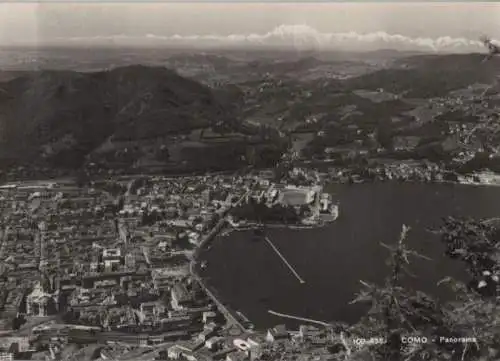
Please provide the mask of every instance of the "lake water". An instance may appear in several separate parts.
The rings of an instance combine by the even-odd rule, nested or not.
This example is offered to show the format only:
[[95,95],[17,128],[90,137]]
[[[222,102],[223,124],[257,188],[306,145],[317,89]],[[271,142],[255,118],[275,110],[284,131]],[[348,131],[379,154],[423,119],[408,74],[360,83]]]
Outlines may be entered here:
[[361,305],[348,305],[360,288],[359,280],[382,283],[388,269],[385,263],[389,252],[378,243],[392,243],[397,241],[403,223],[412,227],[407,243],[410,247],[432,258],[428,260],[415,259],[409,268],[418,278],[406,277],[409,287],[430,293],[445,300],[450,296],[444,286],[435,286],[438,281],[448,275],[467,280],[461,262],[451,260],[443,256],[443,248],[437,236],[426,231],[427,227],[440,224],[441,218],[451,215],[481,217],[498,217],[500,213],[500,187],[479,187],[460,185],[442,185],[399,183],[377,183],[353,185],[336,185],[331,188],[334,198],[340,201],[340,216],[335,223],[323,228],[307,230],[273,229],[269,231],[269,237],[306,283],[300,283],[265,241],[253,241],[253,232],[234,232],[226,237],[218,237],[211,248],[201,257],[209,262],[203,274],[222,297],[233,308],[242,312],[260,329],[282,323],[295,327],[298,323],[268,314],[268,310],[326,321],[356,322],[366,309]]

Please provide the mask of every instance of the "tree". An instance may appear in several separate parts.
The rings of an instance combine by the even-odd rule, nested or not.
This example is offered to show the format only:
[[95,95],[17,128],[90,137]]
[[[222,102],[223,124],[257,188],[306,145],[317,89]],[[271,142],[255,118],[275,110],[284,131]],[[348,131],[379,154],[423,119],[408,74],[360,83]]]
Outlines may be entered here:
[[19,330],[22,324],[22,322],[21,322],[19,317],[17,315],[12,321],[12,329],[16,331]]
[[382,287],[362,281],[360,281],[364,288],[351,303],[366,302],[372,303],[367,317],[363,323],[366,328],[363,332],[368,333],[367,337],[378,337],[382,334],[385,342],[374,346],[374,352],[377,357],[387,361],[408,359],[407,357],[418,354],[422,357],[422,352],[413,350],[404,350],[401,341],[401,336],[410,331],[415,334],[417,330],[412,321],[417,313],[412,302],[412,296],[402,287],[401,282],[403,272],[410,273],[407,268],[409,264],[409,256],[414,256],[426,259],[428,258],[408,248],[404,242],[410,228],[403,225],[399,240],[395,247],[380,243],[391,252],[388,262],[391,267],[391,271]]
[[[364,336],[384,335],[388,344],[372,346],[370,350],[377,360],[460,360],[481,361],[494,360],[500,358],[500,316],[498,295],[485,295],[478,291],[448,277],[440,282],[449,285],[456,296],[456,301],[439,305],[429,296],[420,292],[413,294],[404,289],[400,282],[402,273],[408,263],[408,255],[424,257],[405,247],[404,242],[408,228],[404,226],[398,245],[392,247],[382,244],[391,251],[391,272],[382,288],[378,286],[361,281],[365,288],[361,291],[353,302],[371,302],[371,308],[367,316],[358,326],[357,331]],[[437,230],[448,249],[447,254],[465,263],[473,277],[477,277],[486,265],[496,273],[500,270],[499,244],[496,240],[500,235],[498,229],[492,226],[491,222],[466,219],[455,219],[450,217],[444,220],[444,225]],[[402,345],[399,341],[403,335],[435,337],[437,342],[418,344]],[[441,342],[441,338],[465,338],[470,342],[452,343]]]
[[500,235],[500,232],[492,225],[491,221],[477,221],[472,219],[447,217],[444,221],[442,226],[433,232],[440,234],[442,243],[445,245],[447,256],[460,260],[466,264],[469,274],[476,279],[481,276],[483,271],[498,271],[500,268],[500,241],[496,241]]
[[305,205],[301,205],[300,208],[300,216],[303,217],[304,217],[310,214],[310,210],[309,206]]
[[384,148],[390,150],[392,150],[394,146],[394,142],[390,127],[386,124],[382,123],[378,126],[376,133],[376,138],[379,144]]
[[160,161],[168,161],[170,158],[170,154],[169,149],[167,145],[161,145],[160,148],[155,151],[155,158]]

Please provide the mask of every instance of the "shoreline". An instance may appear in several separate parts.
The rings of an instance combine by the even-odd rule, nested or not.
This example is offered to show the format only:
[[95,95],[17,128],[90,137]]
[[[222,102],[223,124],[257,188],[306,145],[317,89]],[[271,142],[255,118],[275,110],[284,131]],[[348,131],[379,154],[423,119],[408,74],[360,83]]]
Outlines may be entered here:
[[[346,178],[328,179],[330,174],[328,172],[316,171],[324,177],[324,181],[328,183],[339,184],[356,184],[390,182],[401,182],[431,184],[457,184],[481,186],[500,186],[500,173],[496,173],[488,170],[465,174],[449,173],[456,175],[458,181],[439,179],[418,179],[382,178],[364,179],[360,177],[359,179]],[[234,171],[216,171],[204,173],[197,172],[195,173],[184,173],[180,172],[171,174],[167,173],[141,172],[135,173],[127,173],[110,175],[100,174],[91,175],[89,178],[95,181],[115,179],[128,180],[144,177],[162,177],[167,179],[186,178],[200,178],[221,175],[233,174]],[[41,178],[35,177],[21,177],[14,179],[0,179],[0,186],[28,183],[46,183],[71,182],[76,182],[78,176],[71,174],[51,177],[43,176]],[[342,171],[349,171],[348,167]],[[259,169],[262,171],[271,169]],[[474,181],[475,178],[481,181]]]
[[[254,331],[244,326],[245,320],[242,320],[237,311],[234,310],[216,295],[217,290],[206,283],[204,277],[201,276],[197,268],[199,259],[201,254],[220,233],[228,222],[227,217],[234,206],[229,206],[228,208],[222,209],[219,213],[220,219],[217,223],[202,240],[193,252],[191,260],[189,263],[189,272],[194,279],[198,282],[205,292],[214,302],[217,308],[224,316],[228,324],[231,323],[239,328],[242,333],[251,333]],[[251,191],[247,191],[236,203],[236,205],[242,202],[243,200]]]
[[[307,230],[321,228],[325,227],[329,224],[334,222],[323,222],[313,225],[303,225],[297,224],[299,225],[279,224],[266,224],[266,228],[274,229],[278,229],[282,228],[286,229],[303,230]],[[239,227],[234,227],[226,228],[221,230],[220,236],[225,238],[230,236],[234,232],[238,232],[251,231],[261,228],[261,224],[256,223],[251,224]]]
[[209,298],[211,298],[217,308],[224,316],[228,324],[231,323],[239,328],[242,333],[248,333],[253,331],[246,328],[238,317],[238,313],[228,305],[216,294],[218,290],[206,283],[206,281],[203,276],[199,274],[198,266],[198,262],[201,252],[209,246],[211,242],[215,239],[224,226],[227,221],[224,216],[200,243],[193,253],[192,258],[189,264],[189,272],[193,278],[202,288]]
[[[232,207],[229,207],[220,212],[221,219],[218,222],[202,240],[194,250],[192,256],[189,266],[191,275],[205,287],[209,289],[217,291],[217,289],[205,284],[206,280],[204,276],[200,275],[199,264],[203,251],[207,250],[219,234],[225,237],[229,237],[233,231],[250,231],[262,226],[257,223],[251,223],[241,227],[228,227],[229,223],[226,217],[231,213]],[[359,182],[362,184],[371,183],[409,183],[435,185],[445,184],[452,185],[464,185],[480,187],[483,186],[487,187],[500,186],[500,184],[481,182],[475,182],[459,180],[460,181],[435,181],[427,182],[407,180],[397,181],[399,180],[385,180],[373,181],[368,180]],[[284,224],[280,223],[270,224],[266,224],[266,227],[275,229],[279,228],[294,229],[300,230],[322,228],[334,222],[320,222],[317,224],[306,225],[302,224]],[[218,298],[223,302],[224,306],[230,313],[236,314],[239,312],[232,309],[230,305],[226,304],[223,299]],[[64,182],[68,178],[50,180],[55,183],[59,181]],[[327,184],[339,184],[339,182],[332,181]],[[24,181],[16,181],[17,184],[22,184]],[[252,331],[244,328],[243,328],[247,333]]]
[[500,183],[481,182],[477,182],[466,180],[451,181],[445,180],[435,180],[431,181],[415,180],[410,180],[388,179],[382,180],[378,179],[374,180],[370,179],[362,179],[350,182],[351,181],[329,180],[328,179],[324,181],[327,184],[339,184],[348,185],[365,184],[388,183],[404,183],[419,184],[438,185],[442,184],[449,185],[460,185],[477,186],[500,187]]
[[[215,240],[217,236],[221,236],[225,238],[231,236],[233,232],[237,232],[252,231],[259,228],[263,225],[255,222],[244,225],[246,226],[236,227],[231,227],[231,222],[225,222],[225,224],[210,241],[202,244],[199,251],[199,256],[202,256],[204,250],[210,249],[211,243]],[[313,225],[295,225],[279,223],[271,224],[266,224],[266,228],[275,229],[280,229],[278,228],[303,230],[320,228],[328,226],[330,223],[334,223],[335,221],[331,222],[325,222],[321,224]],[[480,187],[483,186],[500,186],[500,184],[489,184],[479,183],[461,182],[444,181],[440,182],[431,182],[427,183],[419,182],[399,182],[402,183],[408,183],[436,185],[463,185]],[[265,328],[258,328],[257,326],[252,331],[260,332],[261,331],[265,331]],[[491,222],[500,220],[500,218],[490,219]],[[234,307],[230,303],[226,303],[230,307]],[[249,321],[253,324],[253,319]],[[200,276],[204,279],[205,279],[205,276]],[[228,302],[226,300],[222,299],[224,302]],[[227,214],[231,214],[229,210]],[[227,242],[229,240],[222,240]],[[217,288],[213,288],[217,291]]]

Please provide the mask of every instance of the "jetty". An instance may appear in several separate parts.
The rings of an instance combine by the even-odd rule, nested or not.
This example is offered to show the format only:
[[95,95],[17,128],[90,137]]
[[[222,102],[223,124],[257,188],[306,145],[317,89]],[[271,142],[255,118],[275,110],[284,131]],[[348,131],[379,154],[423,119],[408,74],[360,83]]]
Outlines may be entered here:
[[264,238],[266,241],[280,258],[281,258],[284,263],[290,270],[293,274],[299,281],[302,284],[306,283],[305,282],[296,271],[290,264],[282,254],[267,236]]

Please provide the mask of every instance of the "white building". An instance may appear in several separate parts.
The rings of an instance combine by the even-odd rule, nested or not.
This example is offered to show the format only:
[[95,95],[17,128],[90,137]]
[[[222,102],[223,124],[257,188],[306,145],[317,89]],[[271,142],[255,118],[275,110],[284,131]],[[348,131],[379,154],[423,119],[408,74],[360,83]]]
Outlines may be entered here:
[[0,353],[0,361],[13,361],[14,359],[14,357],[12,353]]
[[222,337],[212,337],[205,342],[205,347],[212,351],[216,351],[222,348],[225,339]]
[[44,292],[41,283],[37,282],[32,292],[27,296],[26,305],[26,312],[28,316],[37,316],[41,317],[46,316],[49,314],[51,306],[55,308],[56,304],[51,294]]

